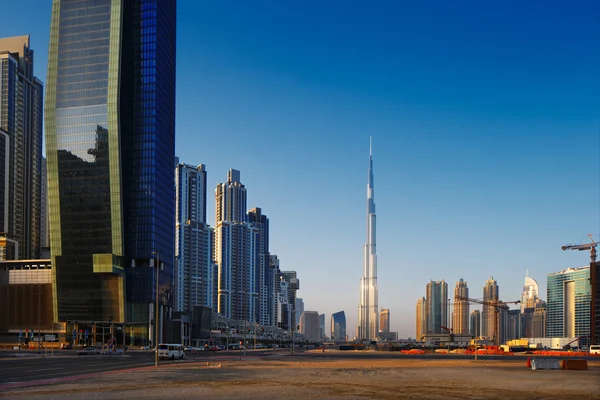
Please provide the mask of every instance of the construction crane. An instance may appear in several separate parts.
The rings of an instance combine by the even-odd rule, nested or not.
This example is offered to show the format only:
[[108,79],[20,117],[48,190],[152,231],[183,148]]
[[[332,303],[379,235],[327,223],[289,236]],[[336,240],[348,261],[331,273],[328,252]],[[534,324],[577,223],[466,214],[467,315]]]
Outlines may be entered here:
[[574,245],[566,245],[561,247],[563,251],[566,250],[580,250],[578,251],[590,250],[590,257],[591,263],[597,262],[596,261],[596,246],[600,245],[599,244],[598,242],[595,242],[591,234],[588,234],[589,238],[590,236],[591,243],[586,244]]
[[499,314],[501,310],[509,310],[508,304],[519,304],[521,300],[505,302],[498,300],[482,300],[459,296],[455,296],[455,302],[460,301],[465,301],[475,303],[494,308],[495,315],[494,322],[494,326],[493,341],[494,345],[499,346],[498,327]]

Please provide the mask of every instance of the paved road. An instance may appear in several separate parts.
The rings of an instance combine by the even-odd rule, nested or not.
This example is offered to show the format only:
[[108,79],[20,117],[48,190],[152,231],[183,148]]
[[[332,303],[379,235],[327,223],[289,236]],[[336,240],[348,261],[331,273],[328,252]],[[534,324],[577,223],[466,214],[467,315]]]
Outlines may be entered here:
[[[53,358],[49,353],[47,357],[24,353],[17,357],[7,357],[8,353],[0,354],[6,358],[0,358],[0,385],[5,384],[51,379],[134,368],[154,366],[154,353],[147,351],[131,351],[124,355],[84,355],[78,356],[75,351],[56,351]],[[161,360],[160,365],[198,361],[205,361],[216,360],[225,358],[236,359],[244,353],[237,351],[230,351],[228,352],[208,352],[186,353],[186,360]],[[272,351],[248,351],[246,357],[262,357],[278,354]]]

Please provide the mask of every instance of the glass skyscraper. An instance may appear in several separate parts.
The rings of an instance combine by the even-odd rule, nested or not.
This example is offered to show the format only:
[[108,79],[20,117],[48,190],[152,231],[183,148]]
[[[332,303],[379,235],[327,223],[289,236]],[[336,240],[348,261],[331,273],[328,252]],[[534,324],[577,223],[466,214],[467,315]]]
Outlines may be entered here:
[[33,75],[34,59],[34,52],[30,47],[30,37],[27,35],[0,39],[0,260],[29,259],[39,258],[40,254],[42,166],[42,129],[43,107],[43,83]]
[[[591,299],[590,268],[588,266],[579,268],[570,268],[547,275],[547,296],[546,321],[547,325],[546,336],[551,338],[572,337],[582,337],[590,334],[590,305]],[[580,345],[584,344],[585,340],[581,340]]]
[[171,284],[173,277],[175,202],[173,178],[175,127],[175,46],[176,0],[53,0],[45,108],[46,118],[48,185],[51,253],[53,268],[54,321],[128,323],[127,333],[140,339],[148,339],[154,300],[154,269],[149,268],[151,259],[159,259],[163,267],[160,280],[161,311],[169,308],[173,301]]

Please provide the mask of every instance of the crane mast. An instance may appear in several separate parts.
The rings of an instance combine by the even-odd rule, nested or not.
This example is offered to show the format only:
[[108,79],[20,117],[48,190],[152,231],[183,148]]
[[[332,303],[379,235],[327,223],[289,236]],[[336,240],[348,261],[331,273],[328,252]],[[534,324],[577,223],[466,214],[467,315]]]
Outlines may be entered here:
[[455,296],[455,301],[466,301],[472,303],[480,304],[486,306],[494,308],[495,315],[494,322],[494,326],[493,341],[494,345],[499,346],[498,326],[499,314],[501,310],[509,310],[508,304],[519,304],[521,300],[505,302],[498,300],[482,300],[476,299],[460,296]]

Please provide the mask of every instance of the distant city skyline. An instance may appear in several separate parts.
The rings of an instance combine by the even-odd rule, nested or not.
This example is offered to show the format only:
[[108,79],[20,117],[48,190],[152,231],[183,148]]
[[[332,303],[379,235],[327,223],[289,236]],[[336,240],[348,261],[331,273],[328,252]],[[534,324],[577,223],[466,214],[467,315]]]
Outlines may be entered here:
[[[540,297],[546,297],[547,274],[588,263],[587,253],[561,251],[562,244],[586,242],[588,233],[599,234],[600,208],[598,149],[600,145],[600,56],[589,49],[598,48],[598,2],[531,4],[494,3],[477,9],[468,4],[438,3],[434,14],[429,4],[384,2],[375,7],[321,5],[318,13],[293,3],[241,4],[180,0],[177,9],[177,80],[175,154],[187,162],[200,162],[210,169],[207,185],[212,190],[230,168],[244,171],[244,184],[250,189],[248,203],[261,205],[270,218],[271,242],[285,269],[296,270],[304,283],[298,293],[307,308],[327,315],[345,309],[348,332],[353,333],[358,321],[356,285],[361,276],[364,235],[364,146],[371,134],[377,146],[379,306],[391,310],[391,329],[401,337],[413,337],[415,330],[415,302],[430,279],[467,280],[474,298],[491,274],[502,288],[501,300],[521,299],[525,269],[538,281]],[[29,34],[35,54],[34,74],[46,85],[51,1],[25,0],[4,3],[0,38]],[[206,214],[214,216],[215,203],[209,200]]]

